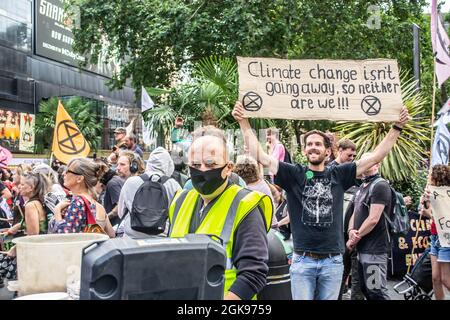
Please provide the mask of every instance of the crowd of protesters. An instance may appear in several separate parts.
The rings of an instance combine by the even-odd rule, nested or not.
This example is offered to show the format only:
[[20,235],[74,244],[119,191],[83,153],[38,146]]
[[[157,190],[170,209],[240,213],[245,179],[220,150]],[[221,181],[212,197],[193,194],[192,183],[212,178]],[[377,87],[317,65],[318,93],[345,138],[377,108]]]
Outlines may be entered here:
[[[266,130],[267,146],[261,146],[242,114],[242,106],[237,102],[233,114],[244,135],[246,154],[237,156],[234,163],[226,151],[220,159],[222,144],[226,145],[226,140],[218,129],[207,127],[197,132],[198,143],[189,148],[189,170],[181,159],[186,155],[175,142],[170,151],[158,146],[146,159],[134,136],[121,127],[114,130],[116,143],[108,157],[100,159],[75,158],[65,165],[54,161],[51,166],[44,164],[32,166],[24,164],[0,170],[2,252],[0,256],[0,287],[5,279],[11,280],[17,277],[17,258],[10,239],[27,235],[93,232],[94,227],[111,238],[118,237],[142,238],[171,236],[176,223],[168,217],[162,230],[157,236],[138,231],[132,225],[131,213],[137,192],[146,180],[162,183],[167,201],[166,209],[194,191],[200,195],[197,205],[199,212],[188,229],[193,232],[200,226],[212,204],[234,185],[259,197],[256,203],[260,206],[259,213],[247,212],[250,218],[243,215],[242,219],[260,225],[261,236],[271,228],[281,233],[284,240],[292,239],[294,251],[290,273],[293,299],[340,299],[348,286],[352,288],[352,299],[389,299],[386,289],[386,273],[389,245],[386,235],[387,225],[381,214],[392,205],[389,184],[383,180],[372,193],[371,183],[380,177],[378,172],[379,164],[390,151],[409,116],[404,112],[385,140],[371,153],[365,154],[356,161],[356,145],[348,139],[333,141],[329,135],[316,130],[306,133],[303,138],[303,148],[308,161],[307,165],[293,164],[288,150],[280,140],[280,133],[275,127]],[[255,253],[259,260],[237,263],[237,284],[228,288],[233,294],[225,297],[250,298],[264,287],[268,259],[267,238]],[[444,298],[442,287],[450,288],[450,259],[447,248],[441,248],[435,234],[432,240],[433,282],[437,299]],[[236,232],[238,246],[245,246],[233,253],[240,257],[251,255],[246,227],[242,226]],[[381,271],[382,280],[379,288],[369,290],[365,284],[369,275],[367,268],[375,264]],[[447,165],[435,169],[430,182],[435,185],[449,185],[449,170]],[[425,192],[421,199],[421,214],[433,217],[428,199],[429,194]],[[343,197],[346,191],[355,195],[344,216]],[[200,148],[202,156],[197,162],[194,148]],[[266,265],[252,271],[252,265]],[[204,157],[205,152],[211,152],[211,158]],[[267,209],[267,203],[271,204],[272,210]]]

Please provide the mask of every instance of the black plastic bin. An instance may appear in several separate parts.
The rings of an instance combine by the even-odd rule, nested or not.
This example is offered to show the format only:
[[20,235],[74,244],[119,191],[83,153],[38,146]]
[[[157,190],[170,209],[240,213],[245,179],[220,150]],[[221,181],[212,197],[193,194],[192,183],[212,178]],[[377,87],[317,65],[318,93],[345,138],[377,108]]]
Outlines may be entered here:
[[292,300],[290,275],[289,270],[290,267],[287,256],[289,252],[286,252],[285,246],[283,244],[283,236],[277,231],[271,229],[268,234],[269,254],[269,272],[267,278],[267,284],[258,295],[258,300]]

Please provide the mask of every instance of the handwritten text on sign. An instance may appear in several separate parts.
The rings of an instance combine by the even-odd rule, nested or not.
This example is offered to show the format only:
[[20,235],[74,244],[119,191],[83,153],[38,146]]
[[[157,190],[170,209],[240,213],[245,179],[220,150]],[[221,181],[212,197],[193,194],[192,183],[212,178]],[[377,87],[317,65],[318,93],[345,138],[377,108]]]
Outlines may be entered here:
[[243,104],[247,116],[260,118],[303,119],[317,120],[321,119],[334,120],[363,121],[397,121],[402,107],[401,93],[397,62],[393,60],[382,59],[357,61],[351,60],[289,60],[266,58],[256,58],[238,57],[240,100]]
[[443,187],[439,187],[429,186],[430,192],[430,200],[432,208],[433,217],[435,222],[439,238],[440,244],[443,247],[450,247],[450,210],[449,212],[450,204],[450,186]]

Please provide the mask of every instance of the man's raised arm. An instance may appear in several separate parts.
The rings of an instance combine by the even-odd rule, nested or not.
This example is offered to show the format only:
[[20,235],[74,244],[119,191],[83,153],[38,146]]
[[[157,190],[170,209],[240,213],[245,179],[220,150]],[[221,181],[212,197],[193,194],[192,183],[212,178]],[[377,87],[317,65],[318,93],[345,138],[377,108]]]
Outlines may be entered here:
[[382,141],[375,149],[370,156],[364,158],[356,162],[357,168],[357,177],[377,163],[380,163],[387,155],[395,144],[400,134],[400,132],[403,127],[409,119],[409,114],[407,108],[403,107],[400,113],[400,118],[390,130],[386,136]]
[[249,151],[250,155],[256,159],[260,163],[265,167],[267,167],[271,173],[276,174],[278,170],[279,161],[273,157],[265,153],[252,129],[248,120],[243,114],[244,113],[244,109],[241,102],[237,101],[233,110],[232,114],[236,121],[239,123],[243,138],[246,149]]

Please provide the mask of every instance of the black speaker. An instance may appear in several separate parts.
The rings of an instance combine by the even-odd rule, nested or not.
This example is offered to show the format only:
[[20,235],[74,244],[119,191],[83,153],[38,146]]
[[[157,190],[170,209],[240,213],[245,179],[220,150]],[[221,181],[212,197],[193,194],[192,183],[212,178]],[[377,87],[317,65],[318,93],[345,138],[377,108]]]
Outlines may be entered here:
[[225,280],[224,274],[226,263],[226,254],[224,248],[218,243],[205,235],[196,235],[192,234],[182,238],[151,238],[139,240],[128,238],[117,238],[89,246],[83,250],[82,259],[80,294],[80,300],[149,300],[189,300],[222,299]]

